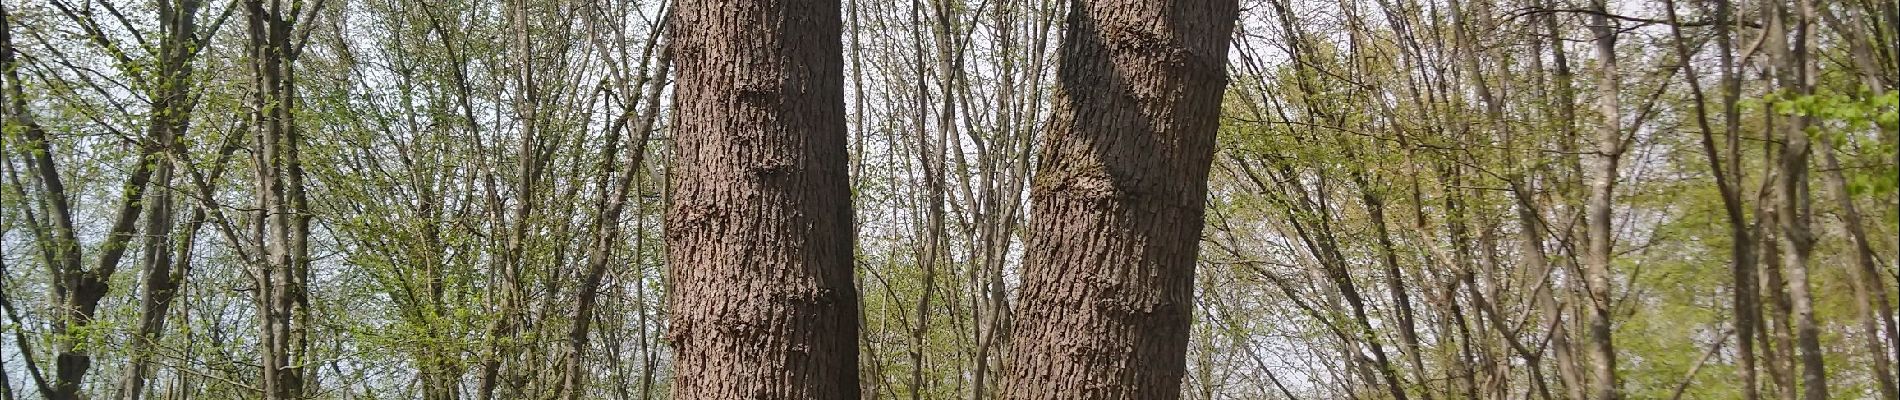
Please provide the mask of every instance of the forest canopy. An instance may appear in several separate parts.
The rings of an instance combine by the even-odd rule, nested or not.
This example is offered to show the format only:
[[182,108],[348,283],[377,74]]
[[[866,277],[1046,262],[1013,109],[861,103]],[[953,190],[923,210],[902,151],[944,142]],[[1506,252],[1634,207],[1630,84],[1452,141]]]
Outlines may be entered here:
[[0,400],[29,399],[1176,399],[1900,399],[1900,12],[1896,0],[1192,0],[0,0]]

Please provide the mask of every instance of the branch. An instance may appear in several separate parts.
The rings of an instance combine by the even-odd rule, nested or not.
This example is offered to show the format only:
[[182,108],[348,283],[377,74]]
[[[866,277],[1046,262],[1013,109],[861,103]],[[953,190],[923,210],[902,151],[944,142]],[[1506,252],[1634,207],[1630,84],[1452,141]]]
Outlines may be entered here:
[[1683,381],[1675,388],[1671,397],[1672,400],[1680,399],[1687,388],[1694,380],[1701,367],[1720,351],[1726,343],[1727,338],[1733,333],[1729,330],[1724,330],[1715,341],[1714,345],[1709,349],[1690,367]]
[[[1564,13],[1572,13],[1599,16],[1617,20],[1641,23],[1646,25],[1655,24],[1688,27],[1714,26],[1721,23],[1717,21],[1678,21],[1673,23],[1666,20],[1620,15],[1589,9],[1565,9],[1534,7],[1525,7],[1512,12],[1512,17],[1523,17],[1543,14]],[[1753,28],[1760,28],[1759,24],[1738,21],[1737,25]]]
[[88,7],[80,12],[75,12],[65,1],[55,0],[50,3],[70,20],[81,27],[90,41],[101,47],[119,64],[121,69],[141,88],[148,87],[147,82],[137,74],[130,73],[137,64],[117,43],[106,37],[105,33],[93,18],[92,10]]

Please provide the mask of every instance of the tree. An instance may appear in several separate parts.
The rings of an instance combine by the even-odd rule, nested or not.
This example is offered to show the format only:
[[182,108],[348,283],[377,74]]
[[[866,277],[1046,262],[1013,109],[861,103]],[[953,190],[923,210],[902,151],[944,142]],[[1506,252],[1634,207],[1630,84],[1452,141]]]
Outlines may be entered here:
[[1592,139],[1594,147],[1588,159],[1587,177],[1589,190],[1585,222],[1587,235],[1587,248],[1584,254],[1583,279],[1587,296],[1592,379],[1591,384],[1592,397],[1599,400],[1615,400],[1623,397],[1617,375],[1616,351],[1613,343],[1612,314],[1614,307],[1611,263],[1614,257],[1614,217],[1613,212],[1614,192],[1619,180],[1619,165],[1626,146],[1624,142],[1619,98],[1621,85],[1615,46],[1618,34],[1607,16],[1607,5],[1603,0],[1592,3],[1596,12],[1590,24],[1597,56],[1600,63],[1596,85],[1599,92],[1598,111],[1602,117]]
[[852,208],[847,183],[840,3],[834,0],[731,0],[679,3],[669,22],[670,46],[677,70],[667,230],[671,315],[670,338],[676,354],[673,397],[695,399],[856,399],[859,395],[857,362],[858,296],[853,281]]
[[[984,400],[1005,397],[1487,399],[1586,399],[1607,391],[1630,399],[1893,398],[1895,269],[1900,224],[1900,122],[1894,1],[1669,1],[1633,9],[1599,1],[1254,0],[1240,3],[1227,54],[1218,56],[1210,6],[1129,0],[676,1],[454,0],[0,1],[0,348],[0,399],[665,399],[831,395],[875,398]],[[1194,186],[1196,124],[1219,101],[1205,189]],[[843,37],[828,36],[828,6],[841,6]],[[842,141],[849,196],[835,186]],[[1205,190],[1198,236],[1191,190]],[[674,45],[668,21],[694,35]]]
[[306,8],[303,3],[284,4],[273,1],[267,6],[263,0],[249,0],[244,3],[253,82],[251,110],[256,134],[253,144],[255,184],[255,221],[259,221],[256,266],[252,273],[261,344],[259,353],[263,399],[303,399],[314,385],[307,374],[311,314],[309,292],[311,219],[305,185],[305,170],[302,164],[303,137],[297,124],[298,88],[294,65],[303,46],[298,34],[305,32],[292,28],[316,15],[317,7]]
[[1194,274],[1221,98],[1226,83],[1225,68],[1229,37],[1238,16],[1234,1],[1181,2],[1144,0],[1107,0],[1072,2],[1060,51],[1054,115],[1042,145],[1031,194],[1032,222],[1010,345],[1012,357],[1005,362],[1004,399],[1179,399],[1192,306]]

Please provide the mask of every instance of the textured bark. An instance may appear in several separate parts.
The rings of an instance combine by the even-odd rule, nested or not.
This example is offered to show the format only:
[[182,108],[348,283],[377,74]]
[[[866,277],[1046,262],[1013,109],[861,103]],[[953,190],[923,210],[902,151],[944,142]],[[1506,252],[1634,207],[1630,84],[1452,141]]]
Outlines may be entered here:
[[847,183],[846,130],[844,116],[840,2],[833,0],[723,0],[679,3],[670,21],[671,47],[676,64],[675,123],[666,238],[672,290],[668,293],[672,316],[669,335],[676,352],[674,399],[858,399],[857,294],[853,281],[851,201]]
[[1203,221],[1206,186],[1225,77],[1224,65],[1238,7],[1234,1],[1081,0],[1072,3],[1062,46],[1053,120],[1044,139],[1030,202],[1036,214],[1032,221],[1003,392],[1007,399],[1178,399],[1184,373],[1194,270]]

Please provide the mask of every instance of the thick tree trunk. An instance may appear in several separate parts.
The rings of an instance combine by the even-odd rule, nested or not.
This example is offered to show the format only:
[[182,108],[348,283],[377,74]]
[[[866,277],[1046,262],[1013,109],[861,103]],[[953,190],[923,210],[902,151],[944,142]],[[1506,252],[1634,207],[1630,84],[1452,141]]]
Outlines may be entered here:
[[1194,268],[1203,221],[1206,186],[1225,78],[1227,48],[1238,10],[1235,1],[1082,0],[1072,3],[1061,50],[1054,118],[1043,143],[1030,203],[1037,214],[1032,222],[1003,392],[1007,399],[1179,399],[1191,311]]
[[858,399],[858,295],[853,281],[852,210],[847,180],[846,131],[844,116],[840,2],[833,0],[724,0],[679,3],[670,21],[671,49],[676,62],[675,123],[666,238],[672,290],[668,293],[672,316],[670,336],[676,353],[674,399]]
[[[75,214],[46,129],[36,122],[29,110],[16,52],[10,35],[11,17],[5,8],[0,9],[0,36],[0,69],[3,73],[6,102],[0,105],[8,130],[17,129],[31,151],[28,162],[43,193],[37,201],[50,220],[50,235],[37,240],[42,258],[53,279],[50,296],[60,307],[51,320],[54,335],[66,335],[89,330],[102,299],[110,290],[111,279],[137,230],[137,223],[144,208],[144,193],[152,177],[158,148],[144,145],[134,160],[121,187],[121,197],[104,239],[98,245],[96,263],[90,270],[84,267],[79,229],[75,224]],[[39,389],[47,399],[80,399],[82,386],[93,362],[92,352],[76,340],[58,340],[54,345],[54,380]],[[75,20],[79,18],[63,4],[55,3],[62,13]],[[37,373],[38,365],[28,365]]]

